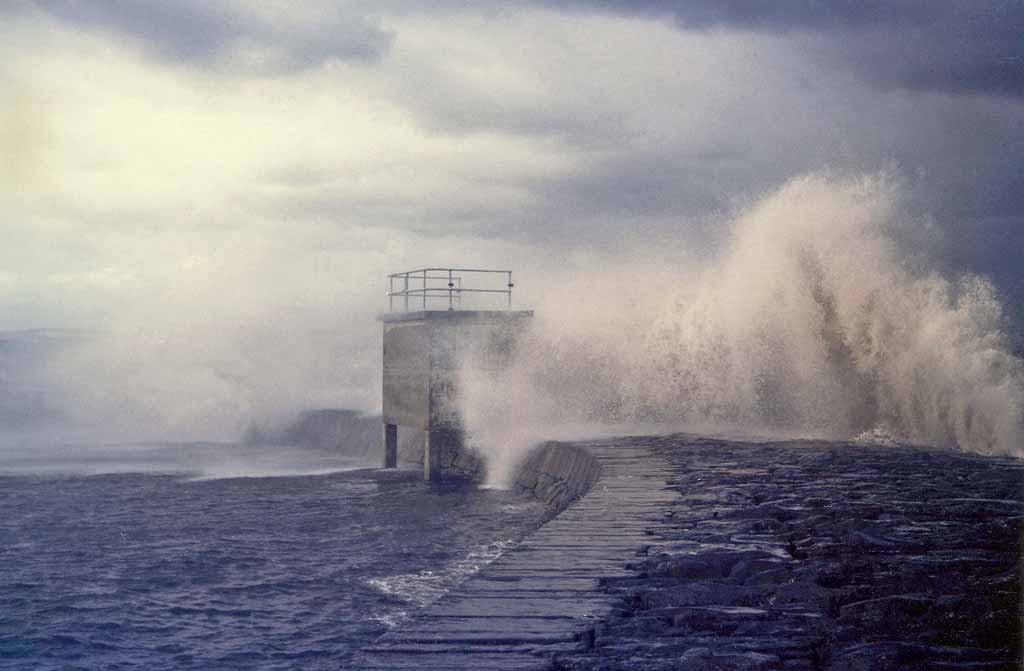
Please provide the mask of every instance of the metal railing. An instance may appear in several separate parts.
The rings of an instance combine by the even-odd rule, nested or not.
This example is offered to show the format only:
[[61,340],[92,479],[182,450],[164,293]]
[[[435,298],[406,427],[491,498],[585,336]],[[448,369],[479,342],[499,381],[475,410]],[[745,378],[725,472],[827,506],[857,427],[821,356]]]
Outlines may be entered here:
[[[425,268],[388,275],[389,310],[394,313],[396,297],[400,300],[402,310],[419,309],[426,310],[439,301],[447,301],[447,310],[457,310],[462,304],[463,294],[502,294],[506,296],[508,309],[512,307],[512,270],[473,269],[459,268]],[[505,276],[505,288],[479,288],[471,286],[463,286],[463,276],[473,274],[476,278],[486,275]]]

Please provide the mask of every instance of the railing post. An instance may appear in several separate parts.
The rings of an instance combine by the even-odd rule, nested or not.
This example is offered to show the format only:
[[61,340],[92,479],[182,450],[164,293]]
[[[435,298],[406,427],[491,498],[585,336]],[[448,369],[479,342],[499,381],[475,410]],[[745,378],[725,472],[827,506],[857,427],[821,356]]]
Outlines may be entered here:
[[423,310],[426,311],[427,305],[427,270],[423,270],[423,297],[422,302]]
[[452,311],[454,309],[453,304],[453,288],[454,286],[452,274],[452,269],[448,268],[448,281],[449,303],[449,311]]
[[389,312],[393,312],[393,287],[394,279],[393,275],[389,275],[388,280],[389,278],[388,298],[389,296]]
[[403,276],[404,280],[404,311],[407,312],[409,311],[409,275],[407,271]]
[[512,304],[512,289],[514,285],[512,281],[512,272],[509,270],[507,274],[508,276],[507,280],[508,292],[507,296],[508,300],[508,308],[511,308]]

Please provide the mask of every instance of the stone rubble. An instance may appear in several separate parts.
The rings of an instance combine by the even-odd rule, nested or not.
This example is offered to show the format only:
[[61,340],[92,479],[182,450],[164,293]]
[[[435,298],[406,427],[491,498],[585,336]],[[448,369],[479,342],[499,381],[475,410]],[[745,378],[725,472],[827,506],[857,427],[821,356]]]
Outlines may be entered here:
[[638,575],[607,580],[604,586],[621,600],[613,614],[581,637],[581,649],[557,655],[555,667],[564,671],[818,669],[842,671],[916,669],[1021,669],[1021,546],[1024,529],[1024,462],[935,450],[805,442],[750,444],[677,436],[658,440],[659,454],[673,465],[679,497],[651,537],[660,544],[631,565]]

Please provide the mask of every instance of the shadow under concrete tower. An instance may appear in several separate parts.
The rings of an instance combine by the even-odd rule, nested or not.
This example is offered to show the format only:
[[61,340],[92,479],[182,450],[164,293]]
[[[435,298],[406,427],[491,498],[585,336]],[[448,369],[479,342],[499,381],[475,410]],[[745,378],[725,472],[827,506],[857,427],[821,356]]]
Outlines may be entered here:
[[[389,312],[380,317],[383,324],[383,378],[384,468],[397,467],[398,426],[417,429],[425,433],[423,463],[425,480],[437,480],[446,478],[464,448],[462,422],[458,409],[458,370],[469,355],[476,366],[496,370],[508,365],[519,336],[529,323],[533,311],[512,311],[512,272],[505,270],[426,268],[389,275]],[[466,309],[467,306],[492,309]]]

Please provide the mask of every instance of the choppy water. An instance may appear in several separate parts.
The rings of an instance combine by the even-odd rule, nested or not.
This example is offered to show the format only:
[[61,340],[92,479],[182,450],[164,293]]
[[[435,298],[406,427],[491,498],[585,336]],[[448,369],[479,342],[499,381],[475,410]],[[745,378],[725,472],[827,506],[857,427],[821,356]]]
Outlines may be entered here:
[[[368,470],[274,477],[218,477],[231,471],[264,474],[275,464],[267,453],[253,463],[239,458],[241,446],[152,446],[141,463],[117,468],[114,459],[46,470],[34,465],[7,466],[0,482],[0,669],[343,669],[349,654],[441,595],[509,547],[540,521],[542,509],[502,491],[430,486],[411,473],[386,475]],[[208,458],[211,464],[235,464],[226,470],[207,469],[189,474],[159,472],[183,453],[214,455],[218,450],[232,459]],[[313,472],[340,467],[328,456],[306,465]],[[150,472],[112,472],[129,468]]]

